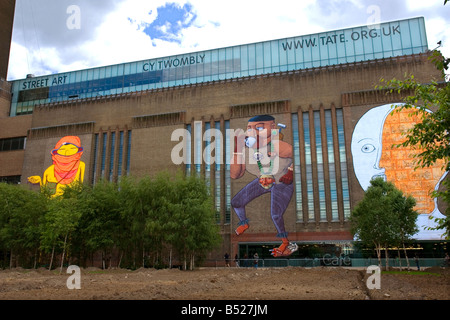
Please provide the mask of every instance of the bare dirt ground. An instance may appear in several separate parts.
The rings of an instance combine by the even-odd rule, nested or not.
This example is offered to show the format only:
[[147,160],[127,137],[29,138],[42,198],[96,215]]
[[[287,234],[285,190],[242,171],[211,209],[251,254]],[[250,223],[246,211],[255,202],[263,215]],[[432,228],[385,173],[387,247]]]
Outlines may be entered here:
[[169,269],[157,270],[153,269],[123,270],[104,270],[93,268],[81,269],[81,289],[68,289],[66,284],[70,274],[66,273],[66,269],[60,274],[59,269],[50,271],[45,269],[29,270],[22,269],[0,270],[0,300],[450,300],[450,268],[428,268],[421,274],[381,274],[381,289],[368,289],[366,285],[367,274],[365,270],[326,267],[308,268],[289,267],[285,268],[232,268],[200,268],[193,271],[181,271],[177,269]]

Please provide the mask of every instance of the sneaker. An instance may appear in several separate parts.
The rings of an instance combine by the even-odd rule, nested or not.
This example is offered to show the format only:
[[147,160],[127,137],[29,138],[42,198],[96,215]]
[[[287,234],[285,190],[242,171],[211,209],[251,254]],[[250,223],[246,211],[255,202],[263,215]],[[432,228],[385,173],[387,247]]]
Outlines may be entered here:
[[282,245],[278,248],[272,249],[271,251],[271,255],[275,257],[289,256],[294,252],[298,250],[298,245],[295,243],[287,242],[283,241]]
[[249,227],[249,225],[247,224],[242,224],[244,225],[239,225],[237,229],[235,231],[236,234],[239,235],[245,232],[245,229],[246,231]]

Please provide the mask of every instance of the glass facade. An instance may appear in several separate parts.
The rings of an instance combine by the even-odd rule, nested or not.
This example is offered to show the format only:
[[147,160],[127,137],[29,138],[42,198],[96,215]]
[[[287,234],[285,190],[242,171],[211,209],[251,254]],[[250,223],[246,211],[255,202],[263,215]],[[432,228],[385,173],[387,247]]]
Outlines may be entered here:
[[44,76],[34,77],[12,82],[13,97],[11,107],[11,116],[31,113],[34,105],[40,104],[110,95],[161,88],[236,78],[317,67],[426,52],[428,50],[424,19],[420,17],[411,19],[383,23],[373,28],[364,26],[296,37],[280,39],[256,43],[141,61]]

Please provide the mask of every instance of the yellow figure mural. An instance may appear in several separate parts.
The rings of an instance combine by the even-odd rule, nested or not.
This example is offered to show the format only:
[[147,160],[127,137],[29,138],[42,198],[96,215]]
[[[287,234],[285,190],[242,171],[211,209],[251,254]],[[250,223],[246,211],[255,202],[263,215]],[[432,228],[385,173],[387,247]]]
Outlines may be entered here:
[[62,194],[64,186],[70,185],[75,182],[84,182],[85,163],[80,160],[83,153],[80,138],[76,136],[66,136],[59,140],[55,147],[51,152],[53,164],[46,169],[42,178],[39,176],[32,176],[28,178],[29,183],[40,184],[41,187],[46,186],[50,191],[53,197],[57,196]]

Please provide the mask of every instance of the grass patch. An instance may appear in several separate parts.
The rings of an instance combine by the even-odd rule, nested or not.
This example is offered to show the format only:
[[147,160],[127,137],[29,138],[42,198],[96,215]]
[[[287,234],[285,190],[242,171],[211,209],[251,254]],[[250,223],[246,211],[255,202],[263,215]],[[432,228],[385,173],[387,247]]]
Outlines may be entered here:
[[87,271],[88,274],[106,274],[107,272],[107,270],[90,270],[92,271]]

